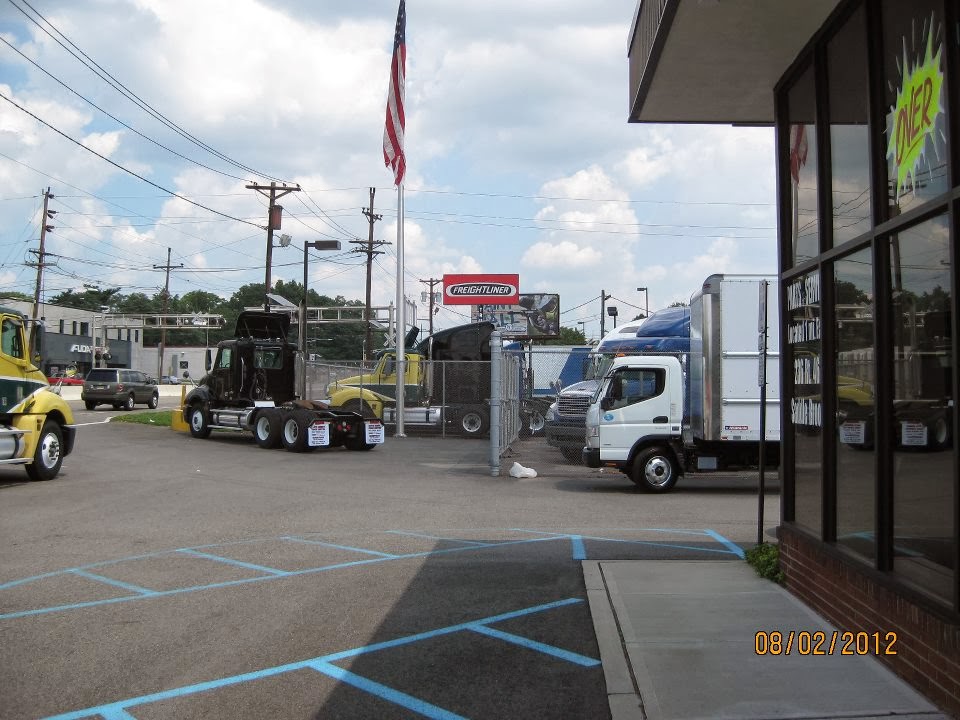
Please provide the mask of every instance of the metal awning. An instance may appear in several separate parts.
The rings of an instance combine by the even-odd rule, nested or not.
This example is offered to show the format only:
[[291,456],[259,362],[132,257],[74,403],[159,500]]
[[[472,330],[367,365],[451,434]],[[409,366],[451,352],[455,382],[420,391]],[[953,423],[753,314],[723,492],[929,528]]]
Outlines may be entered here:
[[772,124],[774,120],[773,87],[838,4],[837,0],[639,0],[628,42],[630,122]]

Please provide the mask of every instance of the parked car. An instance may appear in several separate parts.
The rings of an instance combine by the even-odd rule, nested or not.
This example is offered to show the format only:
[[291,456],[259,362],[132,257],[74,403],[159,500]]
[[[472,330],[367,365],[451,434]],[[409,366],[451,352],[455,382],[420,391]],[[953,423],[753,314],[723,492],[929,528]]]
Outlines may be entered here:
[[136,370],[109,368],[94,368],[87,373],[80,396],[87,410],[93,410],[98,404],[110,404],[116,409],[133,410],[136,404],[145,404],[154,410],[159,404],[159,391],[156,383],[144,373]]
[[160,384],[164,384],[177,385],[181,383],[180,379],[176,376],[170,375],[161,376]]
[[48,383],[52,386],[61,385],[69,386],[71,385],[76,386],[83,385],[84,381],[83,376],[56,375],[56,376],[47,376]]

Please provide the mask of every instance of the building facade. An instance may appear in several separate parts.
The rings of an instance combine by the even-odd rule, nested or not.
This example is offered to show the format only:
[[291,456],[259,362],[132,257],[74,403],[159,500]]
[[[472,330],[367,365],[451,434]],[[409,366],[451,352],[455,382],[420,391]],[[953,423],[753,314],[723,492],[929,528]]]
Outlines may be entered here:
[[[41,303],[38,309],[46,327],[47,358],[46,367],[41,368],[49,378],[73,369],[83,377],[94,366],[137,369],[152,376],[174,376],[182,379],[185,370],[198,379],[204,374],[208,351],[206,347],[165,347],[161,359],[159,346],[144,346],[143,341],[143,323],[130,318],[128,327],[103,327],[104,315],[89,311]],[[32,311],[32,303],[6,299],[0,302],[30,317]],[[122,319],[112,318],[107,324],[124,323]]]
[[[771,123],[776,129],[781,320],[783,426],[780,555],[788,588],[840,628],[866,632],[882,645],[881,659],[945,710],[960,717],[960,495],[957,429],[958,234],[960,223],[960,8],[958,0],[857,0],[806,3],[731,1],[703,3],[644,0],[637,8],[630,40],[631,121]],[[714,86],[699,105],[668,95],[668,82],[685,79],[692,88]],[[718,53],[713,68],[698,67],[682,52],[698,42],[700,59]],[[723,34],[739,30],[742,48]],[[746,108],[729,104],[738,95]]]

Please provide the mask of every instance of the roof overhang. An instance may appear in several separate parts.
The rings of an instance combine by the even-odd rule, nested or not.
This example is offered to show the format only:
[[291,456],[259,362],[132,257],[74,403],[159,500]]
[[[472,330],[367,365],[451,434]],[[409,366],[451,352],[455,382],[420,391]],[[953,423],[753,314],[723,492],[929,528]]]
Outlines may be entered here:
[[671,123],[772,124],[774,120],[773,88],[804,47],[838,5],[839,0],[639,0],[628,42],[630,73],[630,122]]

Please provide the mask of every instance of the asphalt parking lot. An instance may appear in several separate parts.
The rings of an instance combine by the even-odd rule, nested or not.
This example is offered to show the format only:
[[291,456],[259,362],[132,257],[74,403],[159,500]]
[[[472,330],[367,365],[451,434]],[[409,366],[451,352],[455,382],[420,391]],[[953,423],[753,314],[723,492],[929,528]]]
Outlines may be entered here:
[[[218,436],[202,441],[163,428],[101,422],[116,410],[78,411],[79,440],[60,477],[50,483],[26,483],[20,469],[0,468],[0,716],[7,718],[64,717],[139,718],[505,718],[607,718],[610,714],[580,566],[583,559],[679,558],[739,561],[738,549],[756,537],[756,497],[750,478],[729,476],[682,481],[670,496],[643,496],[624,477],[563,464],[560,454],[536,440],[519,443],[510,459],[538,470],[538,478],[491,477],[483,441],[393,437],[371,453],[333,450],[304,455],[258,449],[247,436]],[[776,495],[766,496],[770,527],[779,513]]]

